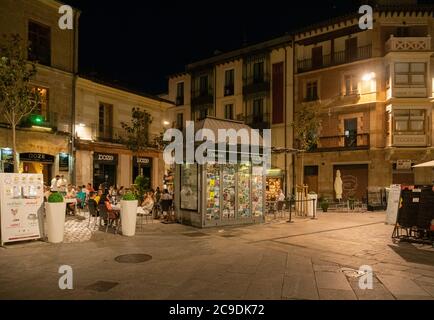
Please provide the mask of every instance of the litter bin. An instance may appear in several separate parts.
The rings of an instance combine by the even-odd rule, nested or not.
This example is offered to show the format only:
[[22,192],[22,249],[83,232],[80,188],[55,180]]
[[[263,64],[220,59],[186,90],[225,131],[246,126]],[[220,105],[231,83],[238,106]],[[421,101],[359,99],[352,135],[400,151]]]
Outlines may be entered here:
[[[318,195],[315,193],[308,193],[307,198],[308,201],[307,206],[307,215],[310,217],[314,217],[314,210],[316,210],[316,208],[318,200]],[[314,200],[316,201],[313,201]]]

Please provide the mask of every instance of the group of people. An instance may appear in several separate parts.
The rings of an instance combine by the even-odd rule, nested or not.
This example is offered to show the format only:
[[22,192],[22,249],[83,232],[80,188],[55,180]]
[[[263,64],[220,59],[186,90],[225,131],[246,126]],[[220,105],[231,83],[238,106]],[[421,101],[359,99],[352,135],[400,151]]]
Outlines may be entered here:
[[154,218],[168,220],[170,219],[170,207],[172,203],[173,197],[166,188],[162,193],[158,186],[155,191],[152,189],[144,194],[144,198],[140,206],[141,208],[140,213],[145,214],[152,214]]

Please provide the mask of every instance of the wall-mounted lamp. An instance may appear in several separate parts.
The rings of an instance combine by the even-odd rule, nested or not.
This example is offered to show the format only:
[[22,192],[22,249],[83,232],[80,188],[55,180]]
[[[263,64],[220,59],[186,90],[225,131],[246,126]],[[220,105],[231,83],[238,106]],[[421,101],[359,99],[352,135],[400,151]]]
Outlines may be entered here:
[[369,72],[371,73],[367,73],[362,76],[362,80],[365,81],[369,81],[375,78],[375,73],[373,72]]

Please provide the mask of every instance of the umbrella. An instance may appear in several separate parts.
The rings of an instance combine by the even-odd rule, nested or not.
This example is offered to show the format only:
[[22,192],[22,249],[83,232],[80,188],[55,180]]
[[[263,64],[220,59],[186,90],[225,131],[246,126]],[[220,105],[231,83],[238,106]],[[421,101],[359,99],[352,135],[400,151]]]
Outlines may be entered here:
[[412,166],[415,168],[424,167],[434,167],[434,160],[427,162]]

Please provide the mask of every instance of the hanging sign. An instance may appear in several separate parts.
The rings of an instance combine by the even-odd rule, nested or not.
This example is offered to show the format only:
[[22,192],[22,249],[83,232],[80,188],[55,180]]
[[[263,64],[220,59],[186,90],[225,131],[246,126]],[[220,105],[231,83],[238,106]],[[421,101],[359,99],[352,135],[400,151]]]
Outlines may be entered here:
[[397,160],[396,167],[397,170],[411,170],[412,164],[411,160]]

